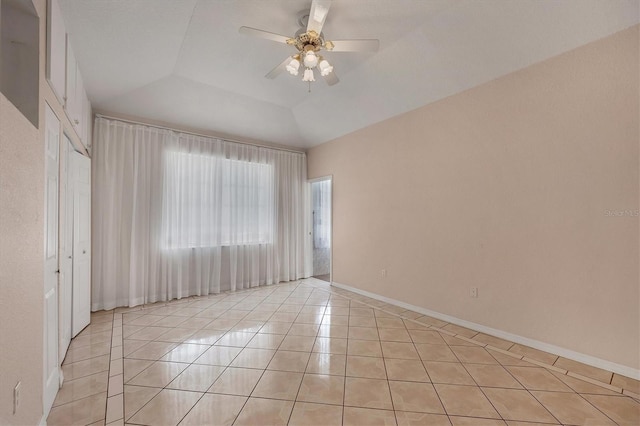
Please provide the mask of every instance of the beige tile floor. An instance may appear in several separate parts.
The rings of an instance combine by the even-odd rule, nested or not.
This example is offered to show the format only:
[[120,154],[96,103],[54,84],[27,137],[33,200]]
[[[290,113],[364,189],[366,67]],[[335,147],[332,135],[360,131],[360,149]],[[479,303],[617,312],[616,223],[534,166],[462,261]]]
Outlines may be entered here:
[[233,293],[189,298],[170,302],[92,314],[92,324],[73,340],[63,365],[64,381],[47,421],[49,425],[93,424],[182,425],[454,425],[522,425],[547,424],[594,425],[640,425],[640,382],[467,329],[334,287],[322,281],[311,279]]

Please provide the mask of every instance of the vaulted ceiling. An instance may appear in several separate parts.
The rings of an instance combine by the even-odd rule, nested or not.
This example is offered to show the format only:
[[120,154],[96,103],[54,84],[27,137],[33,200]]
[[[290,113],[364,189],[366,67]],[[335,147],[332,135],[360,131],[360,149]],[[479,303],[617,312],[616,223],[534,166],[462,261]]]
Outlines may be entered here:
[[326,52],[341,82],[331,87],[319,79],[309,87],[300,78],[285,73],[271,81],[263,76],[294,51],[293,47],[240,34],[237,29],[243,25],[291,36],[299,29],[297,14],[310,8],[311,0],[60,0],[68,33],[92,104],[97,109],[221,133],[304,148],[314,146],[366,126],[438,100],[632,26],[640,21],[639,2],[632,0],[334,0],[323,30],[327,39],[379,38],[380,50],[376,53]]

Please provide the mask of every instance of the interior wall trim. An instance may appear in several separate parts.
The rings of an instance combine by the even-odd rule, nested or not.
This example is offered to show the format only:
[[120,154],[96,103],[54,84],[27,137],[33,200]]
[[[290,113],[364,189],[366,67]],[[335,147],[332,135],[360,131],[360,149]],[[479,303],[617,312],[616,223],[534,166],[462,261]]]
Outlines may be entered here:
[[493,328],[421,307],[409,304],[401,301],[363,290],[357,288],[349,285],[338,283],[332,280],[331,285],[346,290],[419,313],[476,331],[516,343],[524,345],[585,364],[637,380],[640,380],[640,369],[635,369],[631,367],[609,361],[544,342]]

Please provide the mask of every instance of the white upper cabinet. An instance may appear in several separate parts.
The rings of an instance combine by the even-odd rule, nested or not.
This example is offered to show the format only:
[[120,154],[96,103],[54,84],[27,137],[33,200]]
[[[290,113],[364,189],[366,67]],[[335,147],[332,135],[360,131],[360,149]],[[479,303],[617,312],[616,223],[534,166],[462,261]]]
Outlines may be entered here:
[[91,113],[91,106],[86,93],[78,63],[75,57],[69,35],[67,35],[67,44],[66,85],[65,110],[70,121],[76,132],[87,148],[91,145],[90,138],[91,135],[86,131],[90,127]]
[[66,77],[65,73],[66,67],[66,34],[64,22],[58,2],[55,0],[48,0],[47,5],[47,56],[46,77],[51,87],[59,102],[64,105],[65,89]]
[[91,144],[91,107],[84,87],[82,78],[72,45],[72,37],[66,33],[63,17],[57,0],[47,0],[47,79],[55,95],[63,106],[67,116],[78,136],[88,149]]

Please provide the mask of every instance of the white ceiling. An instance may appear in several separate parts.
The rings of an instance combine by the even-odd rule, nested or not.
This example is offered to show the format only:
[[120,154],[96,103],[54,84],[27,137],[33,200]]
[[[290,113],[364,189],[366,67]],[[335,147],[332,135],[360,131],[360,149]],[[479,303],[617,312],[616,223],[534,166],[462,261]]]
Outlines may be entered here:
[[248,26],[290,36],[298,30],[297,13],[310,7],[312,0],[59,0],[88,94],[96,109],[302,148],[310,147],[470,88],[626,28],[640,22],[639,0],[334,0],[323,30],[326,39],[379,38],[379,53],[325,53],[341,82],[330,87],[320,80],[312,84],[311,94],[302,79],[285,73],[271,81],[263,76],[294,51],[293,47],[237,33],[240,26]]

